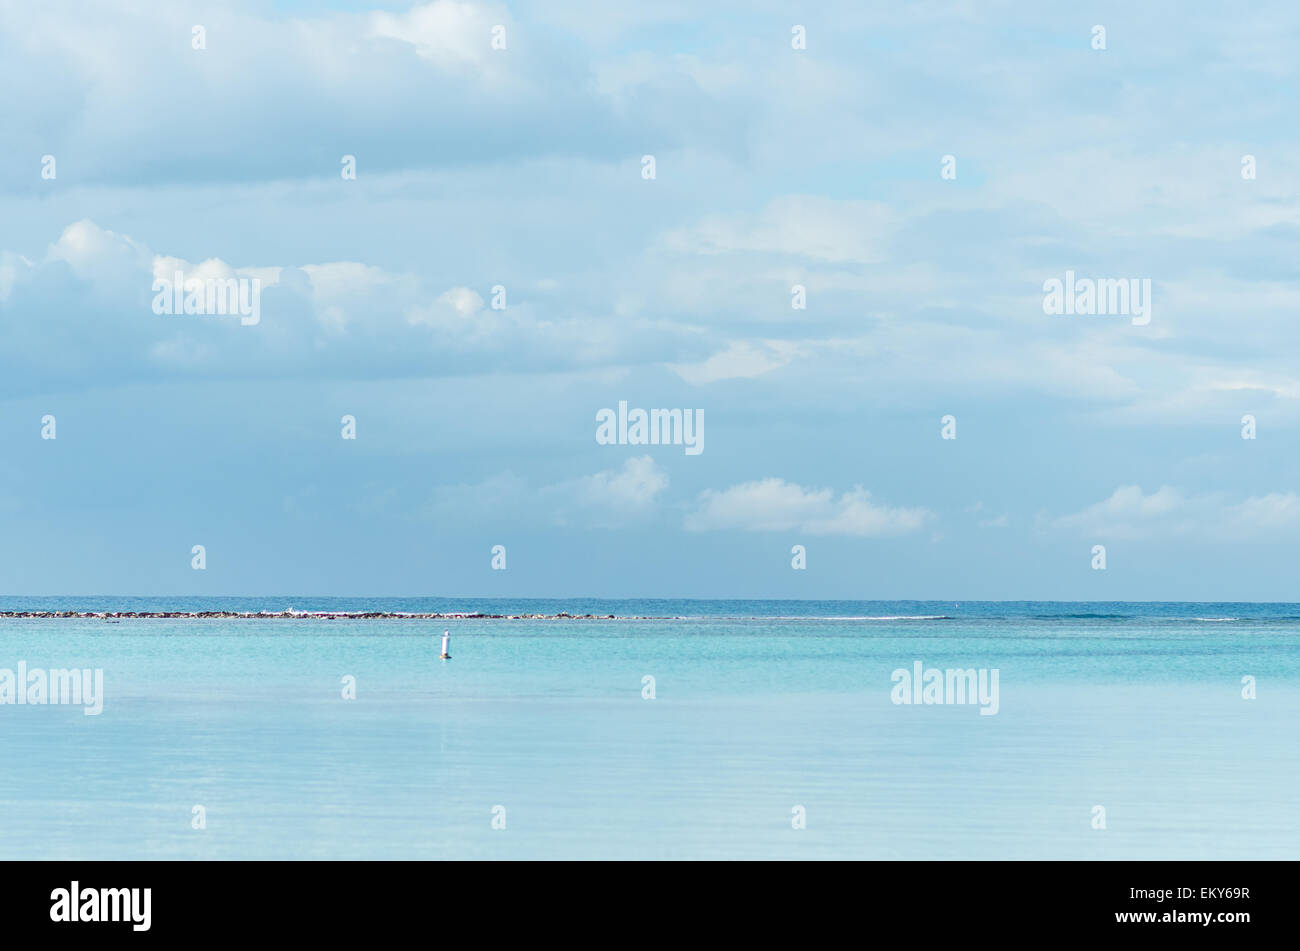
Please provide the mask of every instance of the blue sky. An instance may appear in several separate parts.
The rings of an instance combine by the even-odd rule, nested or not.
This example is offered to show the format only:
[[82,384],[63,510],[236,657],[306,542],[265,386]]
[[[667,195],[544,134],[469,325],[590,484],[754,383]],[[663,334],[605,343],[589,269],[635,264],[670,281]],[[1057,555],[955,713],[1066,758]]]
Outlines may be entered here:
[[[478,3],[425,4],[1,4],[0,71],[7,84],[0,184],[0,593],[250,594],[1296,600],[1300,411],[1300,220],[1296,64],[1300,11],[1285,3],[1189,10],[1177,3],[1061,5],[943,2],[881,5]],[[261,322],[154,314],[152,280],[176,267],[262,280]],[[703,410],[706,449],[596,444],[596,412],[618,405]],[[1043,283],[1065,275],[1151,281],[1152,320],[1044,314]],[[207,546],[207,570],[191,570],[192,545]],[[357,440],[339,438],[343,415],[356,416]],[[791,546],[806,546],[807,570],[791,569]],[[957,439],[940,439],[941,417],[956,416]],[[1091,569],[1095,544],[1107,546],[1107,570]],[[489,566],[496,544],[507,546],[507,570]],[[793,25],[806,27],[807,49],[791,49]],[[45,414],[57,418],[57,439],[40,438]],[[356,180],[340,176],[342,156],[356,156]],[[807,309],[791,308],[793,285],[806,287]],[[1240,438],[1245,414],[1256,417],[1257,439]],[[941,178],[942,156],[956,157],[956,179]],[[506,287],[506,309],[491,308],[493,286]]]

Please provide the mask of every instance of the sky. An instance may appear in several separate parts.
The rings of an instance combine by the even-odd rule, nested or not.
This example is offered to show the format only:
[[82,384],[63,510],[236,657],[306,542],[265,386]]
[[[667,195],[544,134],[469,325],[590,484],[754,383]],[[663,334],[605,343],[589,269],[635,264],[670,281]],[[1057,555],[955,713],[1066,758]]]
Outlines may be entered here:
[[[905,599],[1299,600],[1300,512],[1300,162],[1297,81],[1300,11],[1292,4],[1085,3],[501,3],[0,3],[0,370],[0,594],[726,597]],[[703,447],[598,443],[597,414],[620,404],[702,415]],[[156,278],[258,280],[259,318],[156,312]],[[1149,286],[1149,316],[1046,313],[1047,283],[1067,276]]]

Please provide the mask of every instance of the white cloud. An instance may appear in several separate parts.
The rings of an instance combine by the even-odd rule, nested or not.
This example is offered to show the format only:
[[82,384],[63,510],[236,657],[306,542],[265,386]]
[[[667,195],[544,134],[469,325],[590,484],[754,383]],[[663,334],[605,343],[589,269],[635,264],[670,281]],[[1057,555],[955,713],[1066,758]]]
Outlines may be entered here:
[[454,287],[438,296],[432,305],[412,308],[407,311],[407,321],[413,325],[420,324],[443,330],[461,330],[468,326],[468,322],[483,311],[484,300],[477,292],[465,287]]
[[726,349],[698,363],[680,364],[669,364],[669,368],[688,383],[699,385],[731,379],[756,377],[788,364],[797,355],[797,346],[779,341],[765,341],[758,343],[739,341],[730,344]]
[[181,272],[186,289],[207,281],[218,281],[238,277],[255,278],[259,280],[263,290],[277,284],[282,269],[278,267],[244,268],[235,268],[218,258],[207,259],[196,265],[179,258],[168,256],[154,256],[152,264],[152,274],[154,279],[172,280],[177,272]]
[[[422,277],[349,260],[298,265],[245,265],[210,256],[195,263],[178,256],[156,253],[141,242],[85,219],[69,225],[36,263],[11,252],[0,252],[0,308],[23,319],[0,319],[0,376],[10,389],[44,387],[63,379],[87,385],[100,369],[106,385],[124,385],[174,373],[183,365],[188,376],[283,378],[308,373],[350,377],[383,374],[401,377],[514,371],[564,373],[586,366],[608,368],[622,364],[661,365],[685,333],[670,322],[641,319],[613,320],[566,305],[563,316],[554,316],[555,303],[542,291],[526,291],[505,310],[490,309],[479,291],[463,284],[432,293]],[[260,280],[260,324],[252,331],[236,321],[163,319],[152,311],[155,278],[173,279],[178,270],[186,282],[241,277]],[[42,339],[55,329],[75,345],[59,349],[57,361]],[[466,359],[467,354],[494,354],[490,369]],[[67,281],[69,268],[79,280]]]
[[380,268],[358,262],[342,261],[323,264],[305,265],[301,268],[310,277],[314,297],[326,301],[351,293],[366,292],[383,285],[391,283],[398,278]]
[[687,515],[685,526],[689,530],[799,531],[811,535],[848,535],[869,537],[905,534],[919,530],[936,516],[927,509],[894,507],[873,503],[869,492],[859,486],[836,497],[832,489],[806,489],[777,477],[737,485],[721,491],[707,490],[700,495],[697,509]]
[[894,214],[885,204],[873,201],[839,200],[813,195],[791,195],[774,199],[755,215],[708,216],[693,226],[669,231],[662,239],[663,247],[676,252],[703,255],[714,255],[738,252],[753,252],[800,256],[820,261],[842,263],[871,263],[885,260],[887,239],[894,229]]
[[499,14],[491,15],[480,6],[449,0],[437,0],[426,5],[413,7],[409,12],[398,14],[379,12],[370,14],[370,36],[383,39],[395,39],[412,46],[419,57],[442,69],[448,70],[470,66],[478,67],[484,64],[492,52],[490,45],[492,25],[504,24]]
[[1167,485],[1147,494],[1137,485],[1120,486],[1107,498],[1074,513],[1054,518],[1039,518],[1040,528],[1075,532],[1097,540],[1193,537],[1248,538],[1275,532],[1290,531],[1300,522],[1300,496],[1293,492],[1275,492],[1233,501],[1222,493],[1187,494]]
[[149,267],[149,250],[128,236],[103,229],[90,219],[82,219],[67,226],[56,241],[48,247],[47,260],[66,262],[78,276],[99,280],[119,278],[123,273]]
[[573,486],[579,504],[616,512],[631,512],[642,511],[649,507],[668,486],[668,476],[649,455],[628,459],[620,469],[603,471],[579,479]]
[[1265,532],[1277,530],[1289,530],[1300,521],[1300,496],[1293,492],[1280,493],[1273,492],[1262,496],[1254,496],[1229,506],[1225,512],[1227,524],[1247,533]]
[[0,252],[0,302],[4,301],[9,295],[16,281],[26,277],[35,265],[25,257],[7,252]]
[[597,528],[615,527],[644,518],[653,511],[655,504],[669,485],[668,475],[647,455],[627,459],[620,467],[598,471],[594,474],[540,486],[530,485],[526,480],[511,473],[502,473],[479,483],[438,486],[423,511],[425,515],[438,520],[471,515],[481,520],[508,521],[515,524],[525,523],[574,524]]

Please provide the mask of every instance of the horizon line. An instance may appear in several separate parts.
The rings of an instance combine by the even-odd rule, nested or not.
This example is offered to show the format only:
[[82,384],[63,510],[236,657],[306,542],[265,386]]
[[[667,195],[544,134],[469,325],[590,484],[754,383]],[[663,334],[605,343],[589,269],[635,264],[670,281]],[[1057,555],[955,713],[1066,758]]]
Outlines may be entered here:
[[711,597],[651,595],[641,596],[569,595],[438,595],[416,594],[399,595],[333,594],[325,595],[296,593],[290,594],[16,594],[0,593],[0,599],[51,598],[107,599],[118,598],[161,599],[242,599],[273,598],[315,600],[421,600],[530,601],[670,601],[703,602],[708,601],[810,603],[833,601],[856,603],[912,603],[955,604],[1064,603],[1083,604],[1205,604],[1300,605],[1300,601],[1220,599],[1193,600],[1183,599],[975,598],[912,598],[820,597],[806,598],[715,596]]

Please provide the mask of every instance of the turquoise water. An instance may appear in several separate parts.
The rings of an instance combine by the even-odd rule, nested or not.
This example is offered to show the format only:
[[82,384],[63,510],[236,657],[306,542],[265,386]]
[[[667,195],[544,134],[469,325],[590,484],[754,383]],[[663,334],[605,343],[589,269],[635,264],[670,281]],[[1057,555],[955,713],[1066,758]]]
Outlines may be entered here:
[[[0,706],[0,858],[1296,858],[1300,845],[1294,806],[1300,776],[1300,605],[960,603],[902,602],[497,601],[480,599],[257,599],[0,598],[3,610],[364,610],[651,615],[657,620],[194,620],[0,619],[0,668],[103,668],[105,700],[99,717],[72,706]],[[891,702],[892,671],[923,666],[999,669],[999,712],[982,717],[976,704],[902,705]],[[452,661],[438,661],[441,630],[452,630]],[[190,828],[195,804],[206,807],[206,829]],[[1257,680],[1257,699],[1241,698],[1246,674]],[[1106,829],[1091,828],[1095,805],[1106,807]],[[356,678],[356,700],[342,699],[344,676]],[[806,812],[806,829],[791,828],[796,805]],[[654,677],[655,699],[642,698],[645,676]],[[496,806],[504,807],[505,829],[491,826]]]

